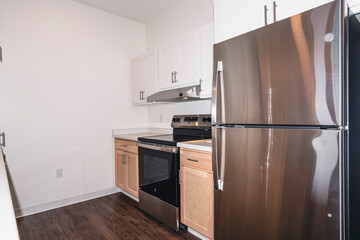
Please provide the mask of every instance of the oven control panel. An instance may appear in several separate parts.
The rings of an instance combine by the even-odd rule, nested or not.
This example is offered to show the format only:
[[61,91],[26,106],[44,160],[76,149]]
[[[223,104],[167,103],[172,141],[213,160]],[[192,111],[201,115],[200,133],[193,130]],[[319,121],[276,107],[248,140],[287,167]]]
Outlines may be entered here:
[[211,126],[211,115],[209,114],[205,114],[203,115],[174,115],[172,120],[171,127],[174,128],[210,128]]

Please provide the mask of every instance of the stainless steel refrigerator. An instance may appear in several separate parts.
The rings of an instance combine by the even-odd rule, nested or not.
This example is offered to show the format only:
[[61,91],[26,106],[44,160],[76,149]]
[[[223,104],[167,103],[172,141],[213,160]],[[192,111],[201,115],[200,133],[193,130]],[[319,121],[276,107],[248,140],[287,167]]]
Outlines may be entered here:
[[231,39],[214,45],[214,74],[212,104],[213,138],[213,161],[215,194],[215,239],[273,240],[320,239],[348,239],[348,199],[349,112],[349,93],[348,89],[349,69],[349,13],[344,1],[335,1],[303,13]]

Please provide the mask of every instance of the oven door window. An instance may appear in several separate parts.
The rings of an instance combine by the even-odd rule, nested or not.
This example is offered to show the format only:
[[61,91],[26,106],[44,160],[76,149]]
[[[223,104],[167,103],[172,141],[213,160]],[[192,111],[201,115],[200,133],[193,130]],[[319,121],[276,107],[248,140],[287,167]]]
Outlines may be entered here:
[[178,206],[178,179],[177,158],[177,154],[171,153],[155,150],[139,147],[138,149],[139,159],[139,185],[141,190],[159,198],[164,201],[175,206]]

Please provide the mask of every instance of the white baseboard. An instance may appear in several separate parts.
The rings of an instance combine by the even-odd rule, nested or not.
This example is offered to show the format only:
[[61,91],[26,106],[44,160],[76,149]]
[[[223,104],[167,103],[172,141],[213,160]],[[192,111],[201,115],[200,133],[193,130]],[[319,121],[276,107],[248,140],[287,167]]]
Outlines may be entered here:
[[122,191],[118,188],[117,187],[113,187],[111,188],[102,190],[89,193],[87,193],[72,197],[64,199],[37,205],[35,206],[27,207],[25,208],[15,209],[15,214],[16,218],[27,216],[38,213],[58,208],[89,200],[97,198],[115,193]]
[[199,238],[203,240],[211,240],[198,232],[188,227],[188,232],[189,232]]

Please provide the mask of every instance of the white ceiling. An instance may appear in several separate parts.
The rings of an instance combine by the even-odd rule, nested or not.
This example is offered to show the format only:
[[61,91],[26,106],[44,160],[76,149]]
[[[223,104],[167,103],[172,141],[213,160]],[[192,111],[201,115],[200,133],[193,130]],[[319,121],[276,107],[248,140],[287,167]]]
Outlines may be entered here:
[[122,17],[130,19],[134,21],[146,24],[167,10],[171,8],[183,0],[72,0],[95,8],[118,15]]

